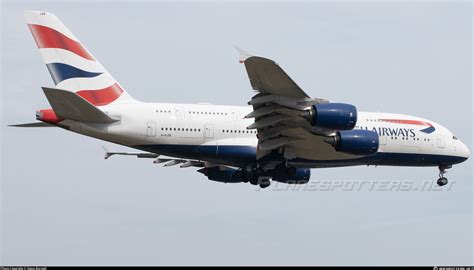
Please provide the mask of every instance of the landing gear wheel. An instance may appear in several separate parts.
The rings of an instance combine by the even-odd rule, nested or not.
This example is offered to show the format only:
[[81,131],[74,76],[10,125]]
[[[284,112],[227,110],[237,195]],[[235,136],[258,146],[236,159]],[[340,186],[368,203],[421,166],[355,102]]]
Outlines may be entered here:
[[447,184],[448,182],[447,178],[443,177],[440,177],[437,181],[438,186],[443,186]]
[[262,181],[259,186],[263,189],[269,187],[271,183],[272,182],[268,179],[266,179]]
[[444,174],[447,173],[446,170],[447,169],[451,168],[451,165],[447,165],[449,166],[439,166],[439,179],[437,181],[438,186],[444,186],[449,183],[446,177],[444,177]]
[[249,177],[249,182],[253,185],[258,185],[258,176],[254,175],[255,174],[250,174]]
[[243,168],[243,169],[246,175],[247,174],[251,174],[253,172],[254,168],[254,166],[252,165],[248,165]]
[[248,182],[249,182],[253,185],[256,185],[256,180],[254,180],[254,178],[252,174],[244,174],[244,178],[245,180],[243,181]]

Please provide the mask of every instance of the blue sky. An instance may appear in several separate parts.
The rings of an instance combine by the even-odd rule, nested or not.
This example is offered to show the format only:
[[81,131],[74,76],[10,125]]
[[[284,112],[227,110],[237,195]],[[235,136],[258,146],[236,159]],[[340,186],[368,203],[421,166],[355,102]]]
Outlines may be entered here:
[[[1,264],[26,265],[163,265],[187,264],[222,265],[342,265],[389,264],[448,265],[473,263],[473,210],[472,159],[449,170],[448,177],[455,184],[450,191],[284,191],[272,189],[257,191],[254,186],[212,183],[192,169],[162,168],[148,160],[120,157],[103,160],[102,142],[58,129],[8,129],[7,124],[33,121],[36,109],[50,107],[39,86],[53,85],[23,18],[23,10],[45,10],[56,14],[128,91],[135,98],[142,101],[244,105],[253,95],[244,67],[238,64],[238,55],[232,45],[238,45],[251,53],[275,59],[310,96],[355,104],[361,110],[405,113],[431,119],[449,128],[472,150],[472,4],[468,2],[356,2],[159,2],[86,2],[6,1],[2,3],[1,140]],[[312,170],[312,181],[346,181],[436,181],[438,168],[354,167]],[[120,147],[106,144],[112,150]]]

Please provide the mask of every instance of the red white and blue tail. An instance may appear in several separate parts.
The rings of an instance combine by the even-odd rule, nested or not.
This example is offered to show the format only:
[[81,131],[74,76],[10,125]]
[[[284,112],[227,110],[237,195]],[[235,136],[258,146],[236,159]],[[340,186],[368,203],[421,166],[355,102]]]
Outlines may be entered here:
[[57,88],[74,92],[95,106],[104,106],[113,103],[129,103],[134,101],[111,75],[96,59],[63,23],[53,14],[40,11],[26,11],[25,18],[43,59]]

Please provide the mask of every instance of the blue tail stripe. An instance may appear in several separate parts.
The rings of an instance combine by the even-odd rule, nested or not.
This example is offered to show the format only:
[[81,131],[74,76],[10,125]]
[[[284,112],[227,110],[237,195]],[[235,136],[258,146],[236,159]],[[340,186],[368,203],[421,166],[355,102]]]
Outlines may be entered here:
[[95,77],[100,75],[103,73],[98,73],[85,71],[69,65],[61,63],[51,63],[46,65],[52,77],[54,82],[56,85],[63,81],[71,78],[82,77],[82,78]]

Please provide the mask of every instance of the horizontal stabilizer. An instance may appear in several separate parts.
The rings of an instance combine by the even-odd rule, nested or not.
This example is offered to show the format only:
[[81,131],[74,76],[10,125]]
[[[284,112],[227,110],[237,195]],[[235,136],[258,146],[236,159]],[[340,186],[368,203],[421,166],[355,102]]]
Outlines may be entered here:
[[64,90],[46,87],[42,87],[44,92],[56,115],[61,118],[66,119],[73,120],[81,122],[96,123],[110,123],[118,121],[118,120],[112,118],[99,109],[83,98],[77,95],[76,93]]
[[8,125],[11,127],[54,127],[56,126],[43,122],[36,122],[34,123],[30,123],[20,124]]
[[139,158],[157,158],[159,155],[153,153],[145,152],[112,152],[108,150],[105,146],[102,146],[102,147],[105,152],[104,160],[105,159],[107,159],[114,155],[137,156],[135,157]]

